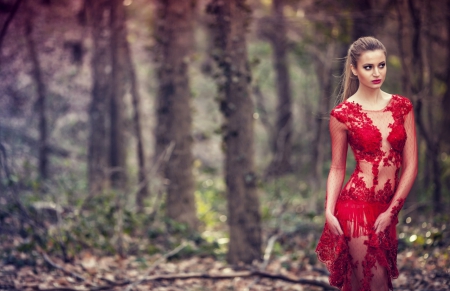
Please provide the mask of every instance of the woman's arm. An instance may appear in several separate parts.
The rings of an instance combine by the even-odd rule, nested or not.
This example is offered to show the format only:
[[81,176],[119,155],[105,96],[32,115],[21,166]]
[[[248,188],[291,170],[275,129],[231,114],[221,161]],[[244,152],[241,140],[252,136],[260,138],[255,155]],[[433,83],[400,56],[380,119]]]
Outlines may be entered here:
[[332,232],[337,235],[340,234],[344,234],[337,219],[334,214],[335,212],[335,207],[337,199],[341,191],[343,182],[345,177],[347,152],[348,147],[347,138],[347,129],[345,125],[337,120],[335,116],[331,116],[329,125],[330,131],[332,150],[332,159],[327,182],[327,190],[325,210],[325,214],[326,220]]
[[404,125],[406,131],[407,137],[402,156],[402,172],[396,192],[387,210],[377,218],[374,226],[377,233],[386,229],[391,223],[394,217],[396,217],[400,211],[410,191],[417,175],[418,167],[417,146],[415,125],[413,109],[406,115]]

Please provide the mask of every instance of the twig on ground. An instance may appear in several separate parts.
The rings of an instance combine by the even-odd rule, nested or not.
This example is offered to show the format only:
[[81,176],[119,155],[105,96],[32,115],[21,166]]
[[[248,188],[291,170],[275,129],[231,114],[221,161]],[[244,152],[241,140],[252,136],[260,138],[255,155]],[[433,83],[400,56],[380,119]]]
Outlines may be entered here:
[[165,254],[155,262],[147,269],[146,274],[143,279],[138,280],[131,283],[125,290],[126,291],[130,291],[132,288],[141,283],[148,278],[150,273],[160,264],[167,260],[170,257],[176,254],[181,251],[181,250],[187,246],[187,242],[184,242],[171,251]]
[[[265,271],[270,260],[274,245],[279,236],[280,235],[276,234],[270,237],[267,243],[267,245],[264,254],[264,260],[262,264],[258,270]],[[260,279],[260,277],[256,277],[246,288],[246,290],[250,290],[255,284],[259,283]]]
[[271,256],[275,243],[279,236],[280,235],[276,234],[272,236],[271,236],[268,241],[267,246],[265,250],[264,259],[263,263],[260,269],[264,271],[266,269],[271,257]]
[[42,291],[90,291],[90,289],[83,289],[77,288],[63,287],[45,288],[39,288],[39,286],[37,290]]
[[[62,266],[59,265],[52,261],[48,255],[44,252],[41,251],[39,252],[45,261],[53,267],[62,271],[66,274],[77,279],[81,281],[87,282],[87,280],[83,277],[82,276],[68,270]],[[95,285],[93,284],[92,284],[90,285]]]

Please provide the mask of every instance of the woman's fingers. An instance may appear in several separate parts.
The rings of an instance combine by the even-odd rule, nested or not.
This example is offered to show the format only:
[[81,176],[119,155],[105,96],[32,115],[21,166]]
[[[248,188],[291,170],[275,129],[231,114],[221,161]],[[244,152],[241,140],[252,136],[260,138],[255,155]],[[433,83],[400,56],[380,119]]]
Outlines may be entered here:
[[334,230],[336,235],[342,235],[343,233],[343,232],[337,219],[337,218],[334,217],[332,223]]
[[334,227],[333,228],[333,234],[336,235],[340,235],[341,234],[338,228]]
[[337,234],[342,235],[343,233],[343,232],[338,222],[335,226],[335,227]]
[[379,220],[377,219],[374,224],[374,228],[376,233],[378,232]]
[[327,221],[329,225],[331,232],[335,235],[342,235],[343,233],[343,232],[341,228],[340,224],[337,218],[331,214],[330,214],[328,215],[327,216]]

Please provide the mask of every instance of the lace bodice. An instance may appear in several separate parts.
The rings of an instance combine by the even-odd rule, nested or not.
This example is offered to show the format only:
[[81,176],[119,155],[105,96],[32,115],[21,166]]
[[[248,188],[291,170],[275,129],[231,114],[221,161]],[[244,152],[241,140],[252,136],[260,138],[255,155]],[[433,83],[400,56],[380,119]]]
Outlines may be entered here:
[[[331,112],[330,129],[334,129],[331,134],[338,134],[343,131],[336,128],[342,127],[346,131],[349,144],[354,154],[357,164],[352,179],[353,184],[347,185],[347,190],[352,187],[360,189],[359,191],[351,191],[351,197],[347,197],[350,193],[344,193],[340,199],[353,199],[370,202],[382,202],[387,203],[391,200],[398,183],[398,175],[403,159],[403,150],[407,140],[406,127],[412,127],[414,122],[411,102],[407,99],[394,94],[385,109],[373,111],[363,109],[359,104],[352,102],[345,102],[340,104]],[[333,163],[331,167],[345,168],[345,161],[340,159],[340,163]],[[406,152],[411,155],[416,154],[414,149]],[[334,147],[339,145],[333,144]]]

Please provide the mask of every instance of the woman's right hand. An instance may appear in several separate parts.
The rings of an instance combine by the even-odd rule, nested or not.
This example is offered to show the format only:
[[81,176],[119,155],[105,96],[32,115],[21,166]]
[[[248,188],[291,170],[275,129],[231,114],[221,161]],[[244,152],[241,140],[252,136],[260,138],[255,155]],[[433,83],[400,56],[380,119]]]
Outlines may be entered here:
[[325,218],[326,216],[326,221],[332,233],[336,235],[342,235],[343,233],[342,229],[337,218],[334,215],[334,214],[329,211],[326,211]]

